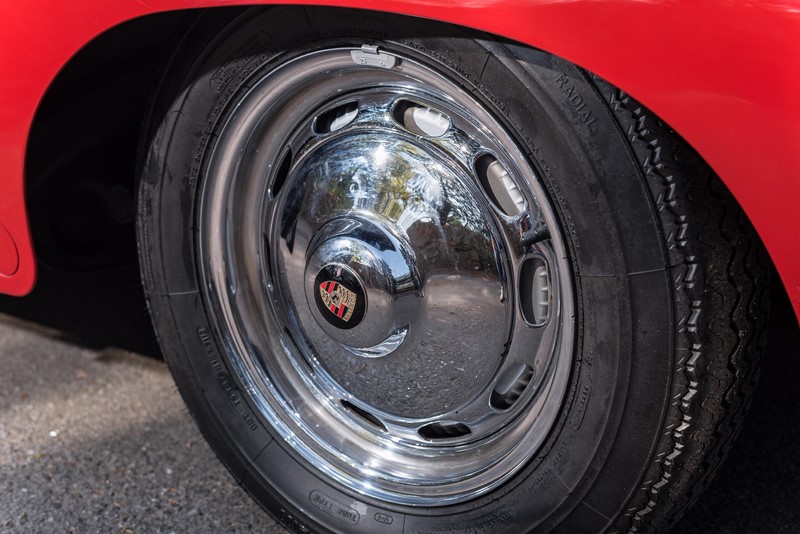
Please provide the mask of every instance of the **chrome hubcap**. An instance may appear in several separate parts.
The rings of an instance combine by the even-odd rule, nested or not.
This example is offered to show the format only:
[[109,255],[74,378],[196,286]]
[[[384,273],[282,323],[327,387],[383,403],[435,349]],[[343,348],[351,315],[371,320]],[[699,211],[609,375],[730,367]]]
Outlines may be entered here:
[[[312,313],[323,331],[319,333],[323,341],[329,337],[351,353],[367,357],[386,356],[398,348],[405,338],[414,314],[420,307],[421,283],[412,258],[403,254],[400,241],[379,226],[364,218],[344,216],[332,220],[317,231],[310,245],[305,278],[306,298],[310,303],[312,298],[317,302],[317,314],[311,306]],[[288,273],[292,282],[302,282]]]
[[199,242],[207,305],[231,354],[231,362],[261,415],[301,458],[352,491],[396,504],[434,506],[464,501],[490,491],[519,470],[536,452],[556,419],[567,385],[573,345],[573,291],[563,241],[554,213],[532,167],[500,121],[488,109],[448,79],[415,60],[373,49],[336,48],[307,54],[276,68],[248,91],[224,126],[209,163],[199,214]]
[[[356,401],[388,425],[394,418],[429,419],[478,401],[504,355],[511,322],[506,282],[500,275],[501,264],[495,252],[503,248],[498,229],[492,229],[487,205],[481,206],[467,187],[469,176],[436,150],[394,127],[389,110],[397,93],[366,93],[358,117],[335,136],[325,136],[307,149],[287,180],[287,197],[293,200],[278,213],[282,246],[277,251],[279,265],[305,264],[305,275],[298,269],[286,269],[283,299],[295,303],[297,325],[307,345],[317,348],[314,355],[324,372]],[[347,304],[318,305],[327,291],[340,291],[350,297]],[[357,315],[364,315],[358,324],[351,323]],[[365,297],[356,296],[363,283]],[[388,131],[375,133],[380,125]]]

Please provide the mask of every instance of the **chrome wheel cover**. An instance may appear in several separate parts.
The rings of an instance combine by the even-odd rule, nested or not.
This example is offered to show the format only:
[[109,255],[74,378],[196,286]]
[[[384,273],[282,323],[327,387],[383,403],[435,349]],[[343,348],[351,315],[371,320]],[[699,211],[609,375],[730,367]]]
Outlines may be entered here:
[[574,343],[574,291],[563,238],[554,211],[531,163],[493,111],[444,75],[414,59],[365,46],[360,48],[335,47],[302,54],[272,70],[244,92],[225,120],[207,163],[198,212],[198,253],[205,303],[234,369],[258,413],[305,462],[355,493],[395,504],[432,507],[466,501],[494,489],[518,472],[536,453],[558,417],[569,379]]

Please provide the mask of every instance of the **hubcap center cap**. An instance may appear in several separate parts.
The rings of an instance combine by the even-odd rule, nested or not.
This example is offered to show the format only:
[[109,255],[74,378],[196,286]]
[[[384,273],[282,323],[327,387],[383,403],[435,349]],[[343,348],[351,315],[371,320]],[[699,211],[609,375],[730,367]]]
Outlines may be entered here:
[[405,244],[378,223],[355,217],[342,217],[332,220],[318,229],[309,246],[311,253],[306,266],[305,287],[307,301],[318,326],[350,353],[369,358],[382,357],[394,352],[404,340],[419,302],[420,282],[418,272]]

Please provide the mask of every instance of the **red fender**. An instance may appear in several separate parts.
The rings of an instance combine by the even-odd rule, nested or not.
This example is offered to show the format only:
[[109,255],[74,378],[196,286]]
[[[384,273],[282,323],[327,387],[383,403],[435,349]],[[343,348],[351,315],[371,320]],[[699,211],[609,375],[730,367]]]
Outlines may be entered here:
[[[800,248],[794,235],[800,228],[800,210],[795,207],[800,191],[796,160],[800,147],[800,4],[795,0],[426,0],[322,0],[319,4],[353,7],[420,16],[484,30],[546,50],[594,72],[634,96],[677,130],[706,160],[729,187],[755,225],[776,266],[796,312],[800,316]],[[52,80],[80,48],[104,31],[127,20],[159,11],[239,4],[268,3],[215,0],[84,0],[73,2],[55,0],[0,3],[0,147],[0,292],[21,296],[32,289],[35,279],[35,263],[25,210],[23,170],[28,133],[38,105]]]

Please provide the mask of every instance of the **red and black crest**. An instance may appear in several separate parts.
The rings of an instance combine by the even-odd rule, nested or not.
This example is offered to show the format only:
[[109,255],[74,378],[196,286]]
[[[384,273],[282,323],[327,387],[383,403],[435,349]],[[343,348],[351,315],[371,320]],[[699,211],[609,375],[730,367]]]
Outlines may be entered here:
[[323,268],[318,274],[315,280],[315,300],[320,313],[327,322],[339,328],[348,329],[355,327],[363,318],[366,305],[366,296],[360,282],[354,273],[340,265],[330,265]]
[[352,317],[357,301],[357,296],[355,293],[336,281],[323,281],[319,287],[320,295],[322,299],[329,311],[347,323]]

